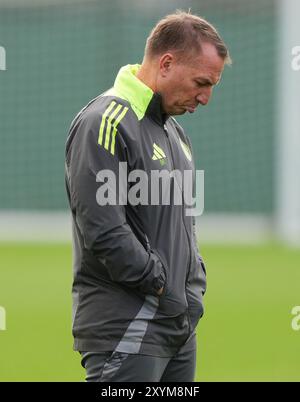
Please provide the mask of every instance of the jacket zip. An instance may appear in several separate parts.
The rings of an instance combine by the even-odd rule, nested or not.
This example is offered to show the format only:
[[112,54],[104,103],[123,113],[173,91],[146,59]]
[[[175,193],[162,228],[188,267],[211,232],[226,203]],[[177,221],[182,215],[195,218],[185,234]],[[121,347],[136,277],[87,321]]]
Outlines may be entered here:
[[[189,260],[187,272],[186,276],[186,280],[185,284],[187,281],[187,279],[190,272],[192,257],[191,259],[192,254],[191,245],[191,241],[190,241],[184,220],[183,214],[184,212],[184,208],[182,208],[182,220],[186,235],[188,243],[189,249]],[[175,166],[174,163],[174,158],[173,154],[169,137],[169,134],[165,123],[163,127],[164,131],[164,132],[167,138],[168,147],[170,152],[171,157],[171,161],[172,169],[173,171]],[[189,334],[191,331],[191,323],[189,313],[187,313],[189,326]],[[183,196],[183,191],[182,194],[182,200],[184,203]]]
[[[184,208],[182,208],[182,219],[185,230],[188,243],[189,247],[189,259],[188,270],[186,278],[186,280],[190,272],[191,266],[191,253],[192,255],[191,242],[188,233],[185,223],[183,215],[184,211]],[[174,158],[170,142],[168,131],[166,127],[166,124],[164,124],[164,131],[167,138],[168,147],[170,152],[171,158],[172,171],[173,169],[174,171]],[[182,200],[184,206],[184,200],[183,191],[182,193]]]

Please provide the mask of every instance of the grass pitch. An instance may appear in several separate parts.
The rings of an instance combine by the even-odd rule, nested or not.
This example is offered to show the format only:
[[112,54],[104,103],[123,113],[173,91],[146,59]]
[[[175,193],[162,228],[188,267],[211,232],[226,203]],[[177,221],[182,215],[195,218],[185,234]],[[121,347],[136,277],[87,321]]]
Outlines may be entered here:
[[[197,328],[198,344],[196,381],[300,381],[300,331],[294,331],[291,326],[292,316],[291,311],[293,307],[300,304],[300,250],[291,250],[275,244],[257,246],[230,246],[204,245],[201,249],[208,270],[208,289],[205,298],[205,314]],[[72,351],[71,318],[71,289],[72,277],[71,258],[71,245],[9,244],[1,244],[0,249],[0,305],[6,309],[6,331],[0,331],[0,381],[84,381],[84,371],[81,367],[79,354]]]

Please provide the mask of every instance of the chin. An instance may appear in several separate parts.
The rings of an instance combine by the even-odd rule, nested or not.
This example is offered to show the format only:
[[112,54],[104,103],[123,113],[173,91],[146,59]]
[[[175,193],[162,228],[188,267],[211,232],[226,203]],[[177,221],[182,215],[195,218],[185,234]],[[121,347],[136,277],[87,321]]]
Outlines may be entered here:
[[186,113],[186,111],[177,112],[179,111],[173,113],[170,115],[174,116],[178,115],[182,115]]
[[177,115],[182,115],[186,113],[188,111],[184,109],[185,110],[179,111],[175,114]]
[[178,115],[182,115],[185,114],[187,110],[184,108],[180,108],[182,107],[174,109],[169,113],[168,114],[172,116]]

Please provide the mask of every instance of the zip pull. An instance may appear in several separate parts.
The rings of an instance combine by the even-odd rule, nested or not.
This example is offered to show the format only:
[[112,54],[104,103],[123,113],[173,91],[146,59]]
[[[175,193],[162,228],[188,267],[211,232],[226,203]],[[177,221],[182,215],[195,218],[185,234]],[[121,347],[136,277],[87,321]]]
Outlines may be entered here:
[[164,131],[167,137],[169,137],[169,136],[166,124],[164,124],[163,129],[164,127]]
[[147,251],[151,251],[150,243],[147,235],[144,233],[144,236],[145,238]]

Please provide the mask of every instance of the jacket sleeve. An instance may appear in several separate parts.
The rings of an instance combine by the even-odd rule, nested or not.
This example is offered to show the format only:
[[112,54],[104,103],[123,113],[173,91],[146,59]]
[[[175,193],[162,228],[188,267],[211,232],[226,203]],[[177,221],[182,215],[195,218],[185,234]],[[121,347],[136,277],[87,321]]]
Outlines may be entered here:
[[[112,281],[119,282],[127,286],[137,289],[146,294],[157,295],[157,291],[163,286],[166,278],[165,270],[158,256],[143,246],[132,231],[126,220],[126,205],[119,205],[118,198],[120,185],[127,185],[127,175],[120,174],[119,162],[127,162],[126,146],[119,133],[115,132],[108,124],[99,113],[91,112],[71,127],[69,138],[74,138],[67,153],[67,174],[69,183],[71,208],[82,237],[84,246],[105,266]],[[100,126],[103,120],[102,135],[102,144],[100,138]],[[103,197],[109,197],[109,202],[104,205]]]

